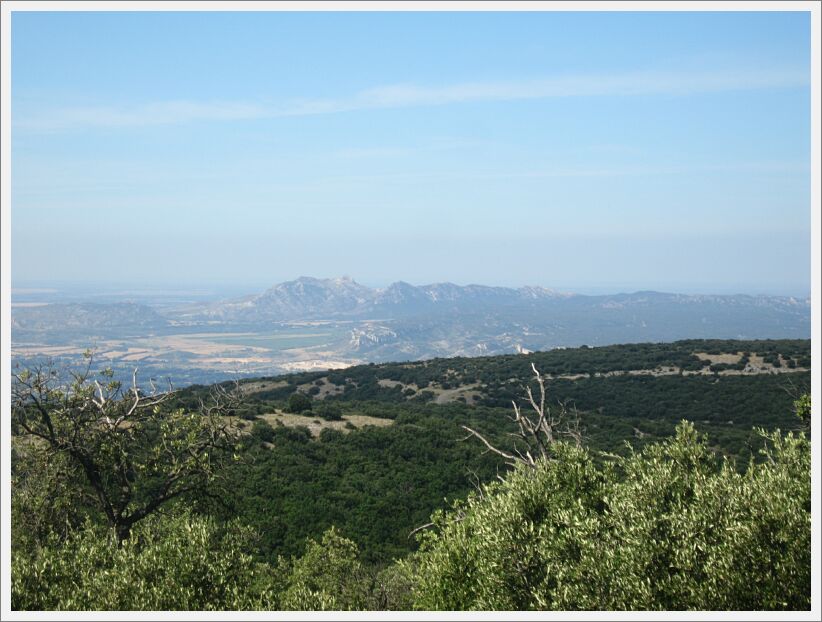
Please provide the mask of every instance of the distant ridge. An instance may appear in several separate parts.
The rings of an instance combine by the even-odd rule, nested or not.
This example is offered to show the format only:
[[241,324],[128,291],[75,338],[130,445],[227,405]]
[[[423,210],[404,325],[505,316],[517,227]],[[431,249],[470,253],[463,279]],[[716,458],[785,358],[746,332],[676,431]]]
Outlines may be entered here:
[[294,280],[278,284],[259,294],[215,303],[189,310],[188,316],[215,319],[253,321],[266,319],[279,321],[314,318],[328,318],[344,316],[361,317],[384,313],[402,316],[416,313],[443,310],[457,311],[466,308],[476,309],[477,304],[483,307],[498,305],[509,306],[532,301],[575,297],[580,295],[560,292],[542,287],[531,286],[519,288],[496,287],[473,284],[462,286],[447,282],[416,286],[400,280],[384,288],[369,288],[348,277],[322,279],[302,276]]
[[184,314],[188,318],[248,322],[314,319],[361,319],[460,312],[467,313],[506,311],[513,309],[555,311],[563,309],[639,309],[662,305],[683,305],[694,310],[701,305],[722,309],[756,309],[790,313],[797,311],[809,317],[810,299],[772,296],[682,294],[645,291],[607,295],[588,295],[569,293],[537,286],[514,288],[470,284],[462,286],[447,282],[416,286],[400,280],[384,288],[368,288],[349,277],[329,278],[325,279],[303,276],[278,284],[259,294],[188,308]]
[[191,378],[240,368],[259,371],[337,368],[367,362],[409,361],[446,357],[525,353],[566,347],[669,342],[692,339],[808,339],[810,335],[810,300],[788,297],[737,295],[692,295],[646,291],[608,295],[569,294],[537,286],[515,288],[439,283],[417,286],[400,281],[383,288],[369,288],[348,277],[325,279],[304,276],[243,297],[208,303],[187,303],[183,306],[126,304],[59,303],[12,308],[12,341],[18,356],[65,354],[71,357],[91,346],[125,365],[139,364],[160,373]]

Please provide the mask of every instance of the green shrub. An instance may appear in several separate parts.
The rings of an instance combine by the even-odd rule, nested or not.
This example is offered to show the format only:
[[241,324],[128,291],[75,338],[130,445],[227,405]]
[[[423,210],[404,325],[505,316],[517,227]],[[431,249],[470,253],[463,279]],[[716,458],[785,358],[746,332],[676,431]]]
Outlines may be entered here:
[[289,398],[287,408],[287,412],[298,414],[306,411],[310,411],[312,407],[312,401],[308,396],[300,392],[294,392]]
[[221,527],[208,519],[183,514],[173,517],[150,517],[134,528],[131,538],[119,545],[112,530],[87,525],[62,542],[54,540],[32,552],[12,551],[12,608],[18,610],[222,610],[270,608],[275,605],[274,597],[276,586],[267,566],[257,564],[247,552],[253,534],[233,522]]
[[327,421],[337,421],[342,420],[342,408],[340,404],[335,402],[321,402],[315,405],[312,412],[319,417]]
[[421,552],[415,556],[415,606],[420,609],[573,610],[706,610],[809,609],[810,601],[810,443],[804,435],[767,435],[768,460],[751,464],[743,475],[729,461],[719,463],[690,423],[678,425],[676,437],[597,468],[589,451],[559,443],[552,447],[552,458],[532,470],[520,468],[503,483],[484,487],[483,493],[434,516],[435,529],[423,535]]
[[288,577],[280,604],[282,609],[293,610],[356,610],[365,608],[368,594],[368,585],[366,574],[358,558],[357,544],[340,536],[333,527],[324,533],[321,542],[310,540],[302,557],[288,562],[282,559],[278,566],[280,574]]
[[267,442],[269,443],[273,441],[275,434],[275,430],[265,421],[259,420],[254,423],[251,431],[251,435],[260,442]]

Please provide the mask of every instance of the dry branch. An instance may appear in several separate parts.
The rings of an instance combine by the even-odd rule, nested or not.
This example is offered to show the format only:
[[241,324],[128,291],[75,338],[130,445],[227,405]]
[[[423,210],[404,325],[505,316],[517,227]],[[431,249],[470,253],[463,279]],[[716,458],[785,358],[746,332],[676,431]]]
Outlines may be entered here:
[[479,432],[463,425],[461,427],[470,433],[463,441],[473,436],[479,439],[489,451],[504,457],[509,465],[523,464],[531,468],[535,467],[539,460],[551,460],[550,447],[561,437],[570,437],[579,446],[583,440],[579,424],[579,415],[575,408],[570,412],[564,403],[559,402],[556,408],[550,408],[546,403],[546,394],[545,379],[532,362],[532,367],[539,390],[539,400],[536,399],[530,386],[526,386],[525,394],[533,412],[530,414],[513,401],[513,421],[517,424],[518,432],[508,434],[526,445],[525,450],[520,450],[515,442],[512,452],[506,452],[497,447]]

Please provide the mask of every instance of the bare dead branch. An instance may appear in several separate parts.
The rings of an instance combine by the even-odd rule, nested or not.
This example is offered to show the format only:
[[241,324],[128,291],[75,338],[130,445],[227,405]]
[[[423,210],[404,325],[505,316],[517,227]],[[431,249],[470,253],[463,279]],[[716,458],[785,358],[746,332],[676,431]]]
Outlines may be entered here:
[[534,373],[536,382],[539,388],[539,399],[536,398],[530,386],[525,386],[525,395],[533,413],[529,416],[516,401],[512,401],[513,413],[512,420],[517,424],[518,432],[507,434],[526,444],[522,450],[515,443],[511,454],[495,446],[480,433],[466,426],[460,426],[471,434],[465,439],[475,436],[485,445],[487,452],[492,452],[504,457],[509,465],[523,464],[534,469],[540,460],[551,460],[551,445],[564,437],[571,439],[581,446],[583,435],[580,427],[579,414],[576,408],[571,415],[565,403],[558,402],[556,408],[549,408],[546,402],[545,378],[532,362],[531,367]]
[[496,448],[484,437],[478,432],[464,425],[460,426],[471,434],[466,438],[470,438],[470,435],[474,436],[484,443],[488,450],[501,456],[509,460],[515,461],[517,458],[512,455],[502,451]]
[[415,534],[425,529],[427,529],[435,526],[435,523],[431,522],[430,522],[413,529],[408,535],[408,539],[409,539]]

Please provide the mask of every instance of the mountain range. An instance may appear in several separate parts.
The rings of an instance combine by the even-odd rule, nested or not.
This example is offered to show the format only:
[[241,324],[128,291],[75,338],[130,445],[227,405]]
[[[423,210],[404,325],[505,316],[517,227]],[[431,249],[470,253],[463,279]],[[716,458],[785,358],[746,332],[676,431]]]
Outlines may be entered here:
[[688,295],[643,291],[627,294],[593,296],[565,293],[541,287],[510,288],[442,283],[418,286],[399,281],[381,289],[366,287],[349,278],[322,279],[301,277],[277,285],[257,295],[182,309],[175,314],[179,320],[261,325],[273,322],[313,320],[356,320],[389,325],[401,333],[413,327],[439,333],[499,330],[499,334],[514,331],[527,337],[546,336],[545,342],[533,345],[578,345],[582,343],[615,343],[642,340],[662,341],[693,337],[740,338],[767,338],[808,337],[810,333],[810,300],[787,297],[739,295]]
[[192,302],[175,306],[131,303],[61,303],[13,306],[13,344],[26,344],[28,354],[50,351],[39,346],[70,344],[79,350],[91,342],[131,361],[140,355],[142,365],[173,366],[178,374],[196,368],[214,371],[249,360],[257,371],[325,368],[360,363],[516,353],[571,347],[646,342],[669,342],[684,339],[805,339],[810,337],[810,299],[759,295],[691,295],[645,291],[608,295],[570,294],[540,287],[510,288],[444,283],[416,286],[401,281],[384,288],[369,288],[347,277],[328,279],[303,277],[276,285],[258,294],[212,302]]
[[564,294],[540,287],[526,287],[517,289],[476,285],[459,286],[452,283],[441,283],[419,286],[400,281],[382,289],[368,288],[347,277],[328,279],[301,277],[295,280],[281,283],[257,295],[192,307],[180,313],[179,317],[197,320],[217,320],[243,322],[287,321],[311,319],[395,317],[405,317],[422,314],[432,314],[525,307],[533,308],[541,302],[571,298],[572,294]]

